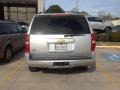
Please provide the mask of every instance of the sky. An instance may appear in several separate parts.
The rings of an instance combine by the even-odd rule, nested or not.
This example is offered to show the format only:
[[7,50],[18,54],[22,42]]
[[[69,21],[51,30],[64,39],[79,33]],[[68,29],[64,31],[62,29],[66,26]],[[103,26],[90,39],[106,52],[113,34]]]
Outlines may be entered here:
[[[86,11],[91,15],[97,15],[97,12],[101,11],[105,11],[106,13],[110,13],[114,16],[120,17],[120,0],[79,0],[79,11]],[[74,8],[76,7],[76,0],[46,0],[46,9],[51,5],[56,4],[60,6],[66,11],[70,11]]]

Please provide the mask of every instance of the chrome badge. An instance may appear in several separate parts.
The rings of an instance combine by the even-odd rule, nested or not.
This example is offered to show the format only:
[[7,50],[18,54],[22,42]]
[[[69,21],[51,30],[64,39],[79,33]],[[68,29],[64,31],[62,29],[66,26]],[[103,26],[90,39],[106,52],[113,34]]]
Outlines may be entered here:
[[60,39],[56,42],[59,44],[65,44],[65,40],[64,39]]

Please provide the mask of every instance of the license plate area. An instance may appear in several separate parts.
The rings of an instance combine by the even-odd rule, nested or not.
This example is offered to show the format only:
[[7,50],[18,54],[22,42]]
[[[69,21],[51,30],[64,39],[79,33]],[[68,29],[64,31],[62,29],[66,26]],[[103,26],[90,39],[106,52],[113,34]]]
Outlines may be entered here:
[[67,44],[55,44],[55,50],[58,51],[62,51],[60,50],[64,51],[62,50],[67,50]]
[[69,65],[69,62],[55,62],[54,61],[53,66],[65,66]]

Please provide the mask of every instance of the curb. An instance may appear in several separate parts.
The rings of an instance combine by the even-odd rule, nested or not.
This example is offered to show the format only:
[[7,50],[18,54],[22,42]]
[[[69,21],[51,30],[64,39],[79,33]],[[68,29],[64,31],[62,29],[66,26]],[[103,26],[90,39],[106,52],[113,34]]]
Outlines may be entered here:
[[116,48],[120,49],[120,46],[95,46],[98,48]]

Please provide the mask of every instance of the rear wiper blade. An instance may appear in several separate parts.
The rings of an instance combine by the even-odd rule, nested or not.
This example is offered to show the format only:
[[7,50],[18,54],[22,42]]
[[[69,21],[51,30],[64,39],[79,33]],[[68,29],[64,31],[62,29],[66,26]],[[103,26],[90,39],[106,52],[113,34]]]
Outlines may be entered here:
[[85,34],[67,34],[69,35],[64,35],[64,37],[68,37],[79,36],[85,36]]

